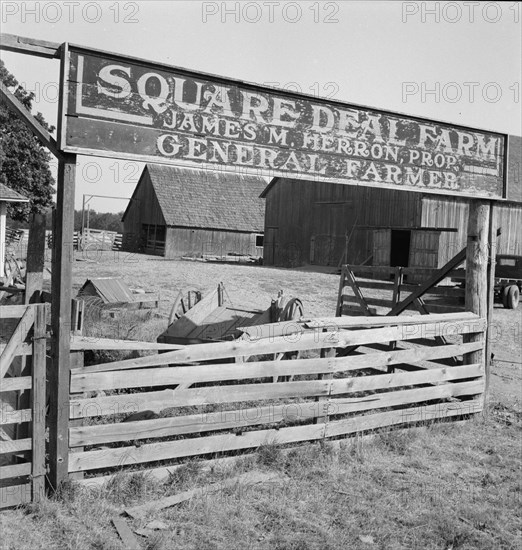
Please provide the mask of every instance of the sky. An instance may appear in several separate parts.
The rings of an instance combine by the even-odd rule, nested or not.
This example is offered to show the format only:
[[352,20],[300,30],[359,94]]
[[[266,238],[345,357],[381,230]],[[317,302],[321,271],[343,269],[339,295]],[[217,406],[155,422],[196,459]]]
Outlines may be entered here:
[[[1,0],[1,32],[62,43],[67,42],[247,81],[289,89],[351,103],[509,134],[522,135],[521,79],[522,63],[522,2],[495,2],[287,1],[202,2],[198,1],[108,1],[28,2]],[[106,195],[130,198],[144,164],[89,156],[78,156],[75,208],[81,208],[83,195]],[[34,110],[42,112],[49,123],[56,125],[58,106],[59,61],[1,51],[1,56],[7,67],[26,89],[35,93]],[[88,203],[96,210],[117,212],[125,209],[128,200],[95,198]]]

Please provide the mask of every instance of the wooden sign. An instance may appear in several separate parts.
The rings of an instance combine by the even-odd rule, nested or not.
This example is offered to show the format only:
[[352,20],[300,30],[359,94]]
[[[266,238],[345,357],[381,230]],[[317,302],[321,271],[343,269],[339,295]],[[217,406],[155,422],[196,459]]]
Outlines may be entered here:
[[65,99],[60,145],[67,152],[151,162],[169,163],[209,169],[234,170],[266,176],[279,176],[464,196],[500,198],[504,197],[504,163],[506,136],[342,103],[255,85],[72,46],[68,53],[68,75],[64,84]]

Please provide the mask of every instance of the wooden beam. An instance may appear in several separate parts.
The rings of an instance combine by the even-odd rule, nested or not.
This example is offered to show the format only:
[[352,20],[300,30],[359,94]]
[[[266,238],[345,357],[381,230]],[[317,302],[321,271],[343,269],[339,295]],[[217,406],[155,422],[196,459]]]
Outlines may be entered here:
[[36,119],[31,113],[8,89],[4,84],[0,82],[0,98],[10,111],[20,118],[28,128],[39,140],[43,146],[49,149],[49,150],[58,160],[63,159],[63,154],[59,149],[56,141],[51,135]]
[[48,375],[50,405],[49,410],[49,458],[50,470],[48,479],[52,489],[56,490],[60,483],[66,480],[68,475],[68,412],[69,390],[72,275],[73,249],[73,229],[75,182],[76,155],[67,154],[59,163],[58,172],[57,207],[53,232],[52,300],[51,315],[52,337],[51,341],[53,366]]
[[116,516],[112,517],[112,522],[127,550],[140,550],[141,547],[137,539],[125,520],[123,518]]
[[0,33],[0,50],[11,51],[11,52],[20,53],[53,59],[59,59],[61,44],[52,42],[4,33]]

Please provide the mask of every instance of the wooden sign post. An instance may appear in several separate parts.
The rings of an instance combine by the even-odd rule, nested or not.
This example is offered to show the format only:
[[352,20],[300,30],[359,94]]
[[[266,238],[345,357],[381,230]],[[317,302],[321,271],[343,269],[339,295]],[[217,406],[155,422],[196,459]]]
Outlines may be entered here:
[[48,374],[50,407],[49,414],[49,448],[50,464],[49,480],[54,489],[68,477],[68,466],[69,390],[71,315],[73,248],[76,155],[68,154],[59,162],[58,171],[57,205],[53,235],[52,294],[51,314],[53,367]]

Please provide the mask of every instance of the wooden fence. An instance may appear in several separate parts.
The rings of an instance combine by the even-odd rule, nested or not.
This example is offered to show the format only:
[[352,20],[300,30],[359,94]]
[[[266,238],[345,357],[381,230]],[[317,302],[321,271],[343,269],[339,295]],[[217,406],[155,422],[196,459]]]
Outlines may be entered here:
[[[482,410],[484,386],[484,361],[466,364],[484,348],[485,320],[471,313],[459,313],[390,317],[341,317],[249,327],[239,341],[195,345],[155,355],[81,368],[72,369],[70,381],[69,472],[84,483],[99,484],[118,471],[128,471],[137,465],[165,474],[171,465],[189,457],[211,458],[254,449],[266,443],[284,444],[335,438],[385,427],[474,414]],[[350,348],[352,355],[343,357],[339,352]],[[431,339],[430,345],[419,345],[427,339]]]
[[74,232],[73,241],[73,248],[80,250],[100,251],[107,250],[121,250],[122,246],[122,234],[113,231],[92,229],[90,228],[85,230],[83,234],[77,231]]
[[[337,310],[338,315],[385,315],[398,304],[420,288],[420,284],[412,284],[407,281],[408,276],[414,275],[421,280],[425,280],[438,270],[416,268],[361,266],[344,265],[342,269],[340,291]],[[464,311],[465,290],[457,285],[444,284],[432,286],[410,303],[406,309],[425,313],[439,313],[460,312]]]
[[0,361],[0,440],[0,508],[15,506],[40,499],[44,492],[45,470],[46,357],[46,310],[44,304],[31,305],[1,306],[0,323],[3,337],[10,334],[9,341],[2,343]]

